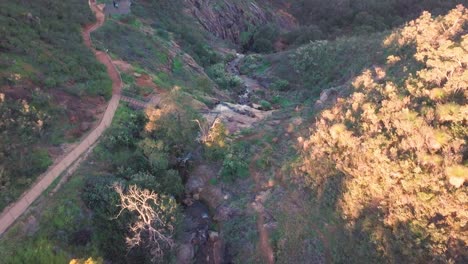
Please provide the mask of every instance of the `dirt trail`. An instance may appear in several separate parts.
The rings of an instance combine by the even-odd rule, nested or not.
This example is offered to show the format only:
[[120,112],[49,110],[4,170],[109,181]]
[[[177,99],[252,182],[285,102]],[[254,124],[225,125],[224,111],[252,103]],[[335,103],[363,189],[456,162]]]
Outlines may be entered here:
[[[257,213],[257,228],[259,235],[259,250],[265,262],[269,264],[274,264],[274,252],[269,242],[269,235],[267,230],[264,225],[265,223],[265,213],[263,203],[255,201],[254,209]],[[256,90],[263,89],[259,82],[245,75],[240,75],[239,66],[240,60],[245,56],[242,54],[236,54],[236,58],[228,63],[227,69],[231,74],[239,76],[242,80],[244,84],[245,90],[243,94],[239,96],[239,103],[244,104],[249,102],[250,93]],[[249,165],[249,172],[256,185],[255,192],[259,193],[263,188],[260,175],[255,167],[256,162],[260,157],[261,152],[258,152],[251,161]],[[239,141],[251,140],[261,138],[266,133],[262,132],[251,135],[242,137],[237,139]]]
[[[274,264],[274,253],[272,248],[269,242],[269,235],[267,230],[264,225],[265,223],[265,213],[263,205],[259,202],[254,202],[259,204],[254,208],[258,215],[257,220],[257,229],[259,233],[259,247],[262,255],[265,261],[269,264]],[[262,190],[262,184],[261,179],[259,174],[255,168],[256,161],[260,158],[260,154],[258,152],[250,163],[249,168],[250,173],[256,184],[256,191],[257,193]]]
[[33,186],[23,193],[23,194],[17,201],[6,208],[0,215],[0,235],[2,235],[29,207],[54,181],[57,178],[79,159],[98,139],[111,123],[121,98],[120,94],[122,83],[120,76],[116,68],[112,63],[111,58],[104,52],[95,50],[92,46],[90,34],[104,24],[105,16],[102,10],[96,4],[95,0],[89,0],[90,7],[95,15],[97,20],[95,24],[84,27],[82,33],[85,45],[93,51],[97,59],[106,66],[108,74],[112,81],[113,94],[104,114],[97,127],[84,138],[80,142],[75,148],[63,156],[63,158],[53,165],[42,175],[39,178]]
[[[254,209],[257,213],[257,228],[259,235],[259,245],[260,252],[266,263],[270,264],[274,264],[274,252],[269,242],[269,235],[267,230],[265,227],[265,213],[263,205],[260,201],[255,201],[254,204],[255,204]],[[251,161],[249,165],[249,171],[256,185],[255,192],[258,193],[263,189],[261,178],[258,171],[255,167],[256,161],[261,157],[261,152],[258,152]],[[256,139],[261,138],[265,133],[264,132],[242,137],[238,139],[242,141]]]

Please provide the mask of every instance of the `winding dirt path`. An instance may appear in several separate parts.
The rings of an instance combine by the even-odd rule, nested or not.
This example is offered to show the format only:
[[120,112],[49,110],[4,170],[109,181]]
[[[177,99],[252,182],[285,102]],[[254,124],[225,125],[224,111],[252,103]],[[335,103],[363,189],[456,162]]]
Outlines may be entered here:
[[108,74],[112,81],[113,94],[104,114],[99,123],[86,137],[82,139],[78,146],[62,157],[63,158],[49,168],[36,182],[31,188],[24,192],[22,196],[14,203],[4,209],[0,216],[0,235],[2,235],[29,207],[47,188],[81,156],[94,145],[103,132],[110,126],[121,97],[120,93],[122,85],[122,81],[119,73],[107,53],[95,50],[92,46],[90,34],[97,29],[102,26],[105,20],[105,16],[102,10],[97,5],[95,0],[89,0],[89,5],[95,15],[97,20],[95,24],[84,27],[82,33],[85,45],[93,51],[97,59],[106,66]]

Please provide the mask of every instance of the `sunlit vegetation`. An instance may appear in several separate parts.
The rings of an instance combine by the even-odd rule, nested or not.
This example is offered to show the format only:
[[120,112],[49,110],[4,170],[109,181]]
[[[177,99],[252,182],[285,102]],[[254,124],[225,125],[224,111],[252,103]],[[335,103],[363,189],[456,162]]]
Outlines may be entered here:
[[[351,84],[352,94],[347,98],[338,99],[335,105],[321,113],[310,137],[303,145],[304,160],[302,170],[306,173],[302,180],[323,199],[327,199],[326,193],[331,191],[337,195],[335,208],[352,232],[364,232],[381,258],[399,262],[454,262],[466,260],[466,244],[468,240],[464,229],[468,220],[468,216],[463,209],[466,198],[466,177],[468,170],[466,157],[467,123],[467,91],[468,39],[466,34],[468,27],[468,12],[462,5],[444,16],[433,18],[428,12],[385,38],[382,45],[390,51],[385,64],[364,70]],[[324,188],[338,176],[341,182],[325,192]],[[406,69],[414,69],[417,64],[417,70],[413,72]]]

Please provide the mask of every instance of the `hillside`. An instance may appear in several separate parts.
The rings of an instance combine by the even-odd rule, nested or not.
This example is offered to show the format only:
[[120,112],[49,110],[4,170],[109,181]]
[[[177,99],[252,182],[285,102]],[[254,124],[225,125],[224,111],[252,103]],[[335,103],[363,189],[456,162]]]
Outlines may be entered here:
[[58,1],[47,1],[0,1],[0,8],[0,93],[0,113],[1,117],[0,128],[2,135],[0,142],[0,208],[2,209],[17,198],[35,179],[43,171],[67,149],[67,144],[75,141],[88,131],[92,124],[100,115],[91,109],[99,109],[111,95],[111,85],[104,67],[96,62],[93,55],[81,41],[81,27],[94,19],[85,2],[76,0],[65,3]]
[[[459,1],[342,0],[260,1],[196,0],[116,1],[123,9],[109,1],[88,2],[106,14],[105,23],[90,35],[93,48],[109,57],[123,81],[122,98],[112,123],[76,170],[54,182],[8,231],[0,236],[0,258],[2,263],[376,263],[464,263],[468,262],[467,235],[468,139],[468,9]],[[105,69],[85,46],[79,32],[95,20],[86,2],[39,0],[0,4],[0,57],[0,132],[0,187],[3,207],[17,198],[65,149],[55,155],[56,148],[78,141],[93,126],[111,93],[110,80]]]

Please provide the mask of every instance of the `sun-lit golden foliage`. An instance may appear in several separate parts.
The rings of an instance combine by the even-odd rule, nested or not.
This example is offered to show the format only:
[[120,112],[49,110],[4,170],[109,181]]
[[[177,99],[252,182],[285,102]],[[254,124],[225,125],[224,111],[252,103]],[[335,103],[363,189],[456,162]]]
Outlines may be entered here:
[[68,263],[71,264],[100,264],[104,263],[102,259],[100,258],[95,259],[93,258],[90,258],[86,259],[73,259]]
[[[468,215],[466,208],[468,202],[467,185],[468,168],[467,164],[468,72],[468,10],[460,5],[445,16],[434,18],[427,12],[391,35],[385,41],[383,45],[397,53],[388,57],[388,64],[378,70],[388,72],[384,75],[376,70],[366,70],[352,82],[353,94],[346,99],[339,99],[335,105],[321,114],[309,139],[304,142],[304,163],[302,169],[307,173],[306,182],[317,189],[332,176],[341,173],[345,175],[345,179],[338,208],[351,227],[358,223],[370,232],[382,255],[392,259],[394,254],[402,255],[411,262],[444,260],[453,261],[466,254]],[[395,66],[401,67],[419,62],[423,67],[414,74],[408,74],[401,85],[395,83],[388,69]],[[415,47],[414,56],[400,56],[406,46]]]

